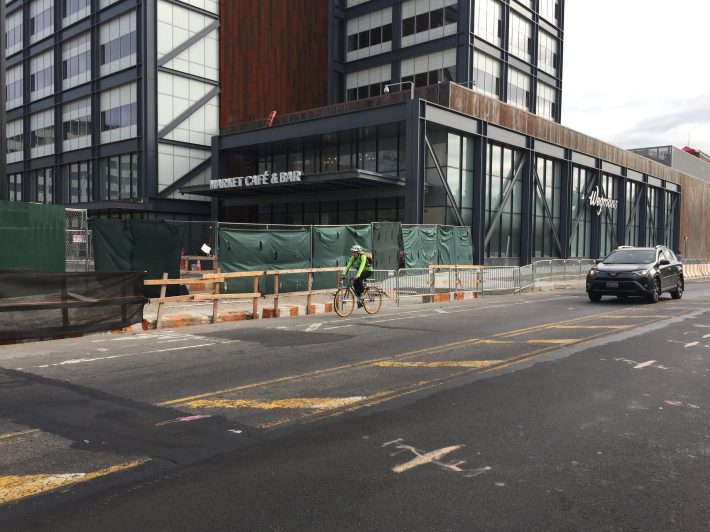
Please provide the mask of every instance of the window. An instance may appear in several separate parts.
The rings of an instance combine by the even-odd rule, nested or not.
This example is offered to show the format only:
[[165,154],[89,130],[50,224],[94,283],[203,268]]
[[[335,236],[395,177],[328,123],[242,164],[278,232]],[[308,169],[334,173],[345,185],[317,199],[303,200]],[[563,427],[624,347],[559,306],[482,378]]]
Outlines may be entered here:
[[501,92],[501,61],[475,50],[473,64],[473,75],[475,84],[475,88],[483,92],[488,95],[496,98],[500,98]]
[[[347,21],[347,55],[346,59],[350,61],[391,50],[391,36],[392,32],[391,9],[386,9],[378,11],[359,17],[351,19]],[[363,50],[367,48],[372,48],[369,50]]]
[[53,203],[54,199],[54,175],[53,168],[46,168],[29,172],[28,177],[30,194],[29,201],[44,203]]
[[556,76],[557,74],[557,58],[558,42],[556,38],[549,34],[541,30],[538,34],[538,68],[547,73]]
[[539,0],[539,12],[540,16],[557,27],[559,20],[559,4],[558,0]]
[[531,62],[532,46],[532,22],[511,11],[510,15],[509,42],[509,52],[515,56],[528,62]]
[[475,3],[472,13],[472,26],[474,34],[479,38],[497,46],[502,48],[502,17],[503,9],[501,4],[496,0],[478,0]]
[[91,10],[91,0],[62,0],[62,9],[63,25],[66,26],[79,20],[89,15]]
[[537,105],[536,114],[545,118],[552,120],[556,120],[557,110],[557,91],[555,88],[538,81],[537,86]]
[[101,159],[99,163],[100,199],[105,200],[129,199],[134,197],[138,197],[138,154],[126,154],[118,156]]
[[23,159],[24,140],[23,131],[23,120],[21,119],[6,123],[6,136],[7,156],[6,161],[8,164],[20,161]]
[[[606,256],[619,245],[616,231],[618,216],[618,209],[614,208],[613,209],[605,208],[599,213],[600,225],[600,256]],[[619,178],[605,173],[602,176],[599,188],[599,196],[618,201],[618,196],[617,185]]]
[[[456,53],[455,49],[446,50],[402,61],[401,66],[402,82],[412,81],[416,87],[429,85],[442,81],[456,81]],[[407,89],[409,85],[404,85],[401,90]]]
[[113,142],[135,137],[137,134],[138,112],[136,84],[132,83],[102,93],[100,99],[100,127],[102,143]]
[[52,49],[42,54],[32,57],[30,61],[30,99],[33,101],[47,96],[53,94],[54,90],[54,53]]
[[63,202],[69,204],[85,203],[92,200],[92,163],[88,161],[65,165],[62,169],[63,197]]
[[5,51],[7,57],[17,52],[22,49],[22,43],[23,35],[22,31],[23,19],[23,14],[22,9],[18,9],[7,16],[5,22],[5,30],[6,34]]
[[593,221],[592,209],[587,198],[592,188],[593,180],[593,171],[575,165],[572,169],[572,173],[571,224],[572,222],[570,243],[571,247],[571,257],[584,257],[588,258],[592,257],[591,248],[592,219]]
[[21,64],[6,71],[6,107],[8,110],[23,104],[23,68]]
[[32,158],[39,157],[46,155],[50,155],[54,153],[54,142],[55,138],[54,129],[54,109],[49,110],[37,113],[30,116],[30,145]]
[[560,257],[562,252],[559,241],[561,225],[560,219],[561,207],[561,193],[562,171],[561,162],[543,157],[537,156],[534,179],[533,228],[533,257]]
[[34,0],[30,5],[30,43],[36,42],[52,34],[54,30],[54,7],[53,0]]
[[11,174],[8,176],[9,188],[9,201],[22,201],[22,176],[21,172],[16,174]]
[[63,88],[66,89],[87,82],[91,80],[91,53],[90,34],[86,33],[64,44],[62,55],[62,70]]
[[402,4],[402,47],[409,46],[421,42],[455,34],[457,30],[458,14],[458,0],[410,0]]
[[515,106],[528,110],[530,106],[530,76],[518,70],[509,67],[508,98],[508,103]]
[[489,144],[488,149],[486,176],[486,182],[485,215],[487,240],[485,244],[485,255],[490,258],[516,258],[520,256],[522,208],[522,180],[520,174],[524,157],[523,152],[514,150],[493,144]]
[[384,86],[391,83],[391,65],[383,65],[383,66],[348,74],[346,80],[346,99],[349,101],[376,96],[384,93]]
[[626,231],[624,241],[624,245],[640,246],[642,245],[640,237],[641,215],[641,201],[642,195],[641,193],[643,189],[641,184],[627,179],[626,184],[625,198],[626,216]]
[[91,114],[91,102],[90,98],[85,98],[64,104],[63,109],[62,138],[64,151],[69,151],[91,146],[92,121]]
[[136,26],[136,15],[134,11],[103,24],[100,28],[100,75],[103,76],[127,68],[136,64],[137,39]]

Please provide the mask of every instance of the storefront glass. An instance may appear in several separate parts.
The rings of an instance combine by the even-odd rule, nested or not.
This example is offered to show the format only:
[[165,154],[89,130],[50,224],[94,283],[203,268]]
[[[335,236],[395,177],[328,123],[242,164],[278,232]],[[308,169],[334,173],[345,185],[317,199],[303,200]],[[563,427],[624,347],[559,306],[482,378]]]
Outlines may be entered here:
[[[599,213],[600,223],[600,237],[599,242],[600,248],[599,255],[605,257],[613,250],[618,247],[617,229],[618,215],[618,208],[602,207]],[[618,192],[618,187],[619,177],[604,173],[602,176],[599,188],[599,197],[617,201],[617,206],[619,201]]]
[[489,143],[487,156],[485,214],[486,229],[485,234],[485,258],[501,258],[519,260],[520,256],[522,207],[522,170],[524,159],[524,153],[520,150],[516,150]]
[[533,257],[561,257],[560,228],[562,165],[561,161],[538,156],[536,163],[534,179],[533,226]]
[[570,256],[574,258],[591,258],[591,240],[593,213],[588,201],[588,196],[593,185],[593,170],[577,166],[573,166],[572,171],[571,196],[571,221],[572,225],[570,242],[571,248]]
[[641,184],[633,181],[626,181],[625,199],[626,219],[626,226],[624,242],[625,245],[637,246],[641,245],[640,233],[642,208],[641,209],[642,192],[643,188]]

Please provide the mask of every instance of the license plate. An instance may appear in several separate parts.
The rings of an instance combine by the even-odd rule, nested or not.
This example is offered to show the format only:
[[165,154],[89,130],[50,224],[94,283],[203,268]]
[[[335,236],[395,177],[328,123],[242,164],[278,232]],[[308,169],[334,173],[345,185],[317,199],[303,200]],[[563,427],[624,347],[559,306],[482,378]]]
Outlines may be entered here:
[[607,288],[618,288],[619,286],[619,285],[618,281],[607,281],[606,284]]

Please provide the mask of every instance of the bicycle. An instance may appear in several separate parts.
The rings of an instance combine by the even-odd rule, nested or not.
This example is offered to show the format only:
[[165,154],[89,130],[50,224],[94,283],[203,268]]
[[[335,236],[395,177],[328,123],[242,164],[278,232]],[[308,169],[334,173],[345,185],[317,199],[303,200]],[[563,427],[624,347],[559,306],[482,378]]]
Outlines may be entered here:
[[[352,313],[356,305],[357,299],[353,286],[354,279],[351,277],[341,279],[341,286],[336,292],[334,298],[334,311],[341,317],[347,317]],[[365,311],[369,314],[376,314],[380,310],[382,303],[382,292],[380,288],[376,286],[370,286],[366,279],[364,282],[365,286],[361,300]]]

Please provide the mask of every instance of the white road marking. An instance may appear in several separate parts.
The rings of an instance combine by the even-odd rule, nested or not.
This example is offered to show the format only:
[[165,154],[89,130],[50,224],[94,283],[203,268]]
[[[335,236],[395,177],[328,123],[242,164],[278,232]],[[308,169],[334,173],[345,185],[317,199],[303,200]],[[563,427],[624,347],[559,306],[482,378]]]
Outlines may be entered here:
[[339,326],[329,327],[324,328],[324,330],[329,330],[343,328],[351,327],[353,326],[352,324],[348,324],[348,325]]
[[447,314],[448,312],[446,310],[442,309],[435,309],[435,312],[442,314]]
[[324,324],[322,323],[315,323],[307,327],[306,331],[313,331],[318,329]]
[[397,452],[391,454],[392,457],[403,452],[408,451],[414,454],[415,458],[405,463],[396,466],[392,468],[392,472],[401,473],[416,467],[427,464],[433,464],[445,470],[463,474],[463,476],[472,478],[492,469],[488,466],[482,468],[466,469],[459,467],[467,462],[463,460],[455,460],[445,463],[438,460],[446,455],[463,447],[462,444],[450,446],[428,452],[422,451],[412,446],[401,443],[404,440],[400,438],[386,443],[382,447],[396,444]]
[[685,347],[692,347],[697,345],[700,343],[697,341],[689,343],[688,343],[683,346]]
[[208,343],[204,344],[186,346],[144,351],[133,353],[129,353],[114,355],[103,357],[89,358],[73,359],[69,359],[58,363],[35,366],[37,368],[59,367],[60,366],[100,361],[126,357],[130,356],[143,355],[154,353],[158,353],[210,346],[215,345],[215,343]]
[[648,361],[636,364],[632,369],[640,369],[648,367],[653,365],[656,361],[657,360],[650,360]]

